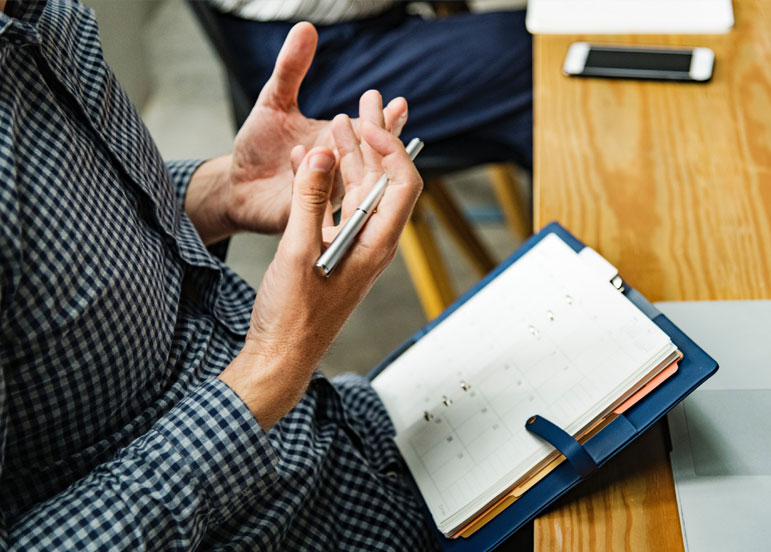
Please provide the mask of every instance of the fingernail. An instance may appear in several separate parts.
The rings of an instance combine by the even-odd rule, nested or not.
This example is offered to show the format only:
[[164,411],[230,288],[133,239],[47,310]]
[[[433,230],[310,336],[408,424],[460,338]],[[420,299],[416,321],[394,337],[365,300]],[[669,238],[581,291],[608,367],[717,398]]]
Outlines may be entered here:
[[407,111],[405,111],[400,115],[400,119],[403,120],[405,120],[406,119],[408,114]]
[[335,161],[334,157],[326,153],[319,153],[314,155],[313,155],[309,161],[309,167],[315,170],[325,172],[329,172],[334,165]]

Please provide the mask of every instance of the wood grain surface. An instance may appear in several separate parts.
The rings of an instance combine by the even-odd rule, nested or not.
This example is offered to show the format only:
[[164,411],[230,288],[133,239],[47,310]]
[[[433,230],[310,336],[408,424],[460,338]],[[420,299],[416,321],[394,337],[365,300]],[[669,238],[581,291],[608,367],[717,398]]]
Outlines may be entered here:
[[660,425],[641,435],[638,441],[620,453],[587,481],[569,493],[554,506],[548,514],[536,520],[534,526],[534,549],[538,551],[562,551],[585,550],[609,552],[628,550],[659,552],[673,552],[683,550],[677,507],[675,501],[672,474],[667,463],[666,469],[660,469],[661,459],[667,455]]
[[[534,43],[534,225],[536,229],[555,219],[617,266],[622,276],[651,300],[771,299],[771,3],[766,0],[734,0],[735,29],[726,35],[651,36],[536,36]],[[677,506],[662,426],[658,425],[534,523],[535,550],[683,550]],[[716,51],[714,77],[709,84],[691,84],[568,78],[560,72],[569,45],[577,39],[595,43],[706,46]]]
[[[538,36],[535,40],[534,184],[536,229],[556,219],[617,266],[621,274],[650,300],[746,299],[771,297],[771,1],[734,0],[736,27],[725,35],[681,36]],[[708,46],[716,52],[714,79],[707,84],[690,84],[570,78],[560,72],[569,44],[577,40],[602,43]]]

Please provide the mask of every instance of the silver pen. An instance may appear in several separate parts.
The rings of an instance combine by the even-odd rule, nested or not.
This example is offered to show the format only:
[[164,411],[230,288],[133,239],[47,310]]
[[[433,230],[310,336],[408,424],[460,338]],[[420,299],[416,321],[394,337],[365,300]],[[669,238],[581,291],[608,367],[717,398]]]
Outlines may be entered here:
[[[359,232],[378,205],[385,192],[388,182],[388,176],[384,174],[378,179],[373,188],[346,222],[338,234],[316,262],[315,267],[328,278],[329,276],[349,249]],[[413,138],[407,146],[406,151],[413,161],[421,150],[424,144],[419,138]]]

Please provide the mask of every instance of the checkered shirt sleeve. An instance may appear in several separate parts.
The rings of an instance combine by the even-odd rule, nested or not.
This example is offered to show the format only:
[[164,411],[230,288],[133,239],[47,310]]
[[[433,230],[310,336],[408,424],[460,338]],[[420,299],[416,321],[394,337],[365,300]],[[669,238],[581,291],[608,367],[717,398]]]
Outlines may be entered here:
[[179,207],[183,209],[188,186],[193,174],[204,161],[202,160],[177,160],[166,162],[166,166],[170,176],[174,189]]
[[63,492],[30,510],[9,528],[0,548],[4,550],[112,550],[169,548],[191,550],[197,547],[205,532],[216,528],[255,494],[264,493],[276,482],[275,455],[265,434],[251,413],[227,385],[215,378],[201,384],[164,416],[144,435],[118,452],[112,460],[103,464]]

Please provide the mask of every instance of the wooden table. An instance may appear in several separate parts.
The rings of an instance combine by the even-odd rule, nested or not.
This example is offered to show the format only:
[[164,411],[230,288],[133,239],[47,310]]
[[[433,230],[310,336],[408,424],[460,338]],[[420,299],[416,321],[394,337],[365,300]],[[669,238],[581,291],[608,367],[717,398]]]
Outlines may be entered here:
[[[734,0],[735,29],[726,35],[682,36],[536,36],[534,43],[535,150],[534,167],[534,225],[536,229],[555,219],[617,266],[622,276],[651,300],[771,299],[771,3],[766,0]],[[656,427],[535,522],[535,550],[683,550],[681,531],[668,456],[661,426]],[[568,78],[560,71],[569,44],[577,40],[605,43],[708,46],[716,52],[714,79],[706,85]]]

